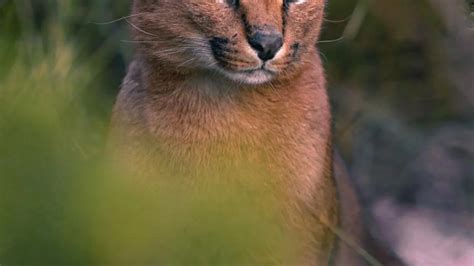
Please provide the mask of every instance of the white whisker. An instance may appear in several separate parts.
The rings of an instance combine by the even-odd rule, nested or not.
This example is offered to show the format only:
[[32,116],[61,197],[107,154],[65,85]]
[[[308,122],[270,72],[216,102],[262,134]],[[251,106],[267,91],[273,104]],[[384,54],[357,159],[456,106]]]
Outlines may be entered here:
[[149,35],[155,37],[160,37],[156,35],[148,32],[138,27],[132,23],[127,19],[125,19],[126,22],[134,28],[139,31],[147,35]]
[[178,68],[182,67],[191,62],[195,60],[196,60],[196,58],[192,58],[190,59],[185,61],[178,65],[176,68]]
[[336,39],[330,40],[326,40],[318,41],[318,43],[331,43],[341,41],[345,39],[345,36],[342,36]]
[[107,25],[115,23],[131,18],[144,15],[146,14],[150,14],[147,12],[143,12],[145,13],[140,13],[134,14],[127,16],[122,17],[108,22],[89,22],[98,25]]

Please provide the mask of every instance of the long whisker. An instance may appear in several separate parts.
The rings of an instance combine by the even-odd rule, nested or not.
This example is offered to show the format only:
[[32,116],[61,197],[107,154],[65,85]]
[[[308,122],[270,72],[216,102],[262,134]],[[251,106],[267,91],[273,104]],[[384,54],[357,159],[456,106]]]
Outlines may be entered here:
[[325,17],[324,21],[326,22],[333,23],[341,23],[346,22],[350,20],[352,16],[349,16],[345,18],[340,20],[336,20],[326,19]]
[[345,39],[345,36],[342,36],[336,39],[328,40],[326,40],[318,41],[318,45],[320,43],[331,43],[341,41]]
[[[121,40],[121,42],[131,44],[159,44],[172,45],[176,45],[177,43],[176,41],[156,40]],[[194,49],[201,48],[208,49],[209,45],[208,44],[203,42],[189,41],[183,41],[185,40],[181,41],[179,47],[176,47],[184,50],[187,49]],[[172,49],[175,50],[176,48]]]
[[329,61],[326,55],[321,51],[319,51],[319,53],[323,59],[325,63],[328,63]]
[[120,40],[121,42],[128,43],[156,43],[156,41],[149,40],[151,41],[143,40]]
[[193,57],[193,58],[190,59],[183,62],[176,67],[177,68],[179,68],[185,66],[187,64],[192,62],[196,60],[197,59]]
[[127,19],[124,20],[131,26],[137,30],[147,35],[155,37],[160,37],[156,35],[148,32],[140,28],[131,22]]
[[131,15],[122,17],[111,21],[105,22],[90,22],[90,23],[98,25],[107,25],[115,23],[131,18],[144,15],[146,14],[150,14],[148,12],[145,12],[141,13],[133,14]]

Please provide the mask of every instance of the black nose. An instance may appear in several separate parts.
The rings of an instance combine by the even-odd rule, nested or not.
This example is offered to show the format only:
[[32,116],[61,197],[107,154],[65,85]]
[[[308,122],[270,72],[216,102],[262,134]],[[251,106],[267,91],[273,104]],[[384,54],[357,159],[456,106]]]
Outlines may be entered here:
[[275,57],[276,53],[279,51],[283,44],[282,34],[271,34],[257,33],[250,37],[249,38],[249,43],[253,49],[257,51],[258,56],[261,60],[266,61],[271,59]]

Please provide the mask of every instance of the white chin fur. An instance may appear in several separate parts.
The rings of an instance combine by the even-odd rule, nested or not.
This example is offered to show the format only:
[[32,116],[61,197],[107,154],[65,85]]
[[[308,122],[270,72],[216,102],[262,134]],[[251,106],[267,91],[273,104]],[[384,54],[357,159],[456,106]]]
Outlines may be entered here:
[[257,70],[250,72],[232,72],[224,70],[222,71],[221,71],[226,77],[236,82],[246,84],[254,85],[258,85],[266,83],[270,81],[274,78],[274,75],[264,70]]

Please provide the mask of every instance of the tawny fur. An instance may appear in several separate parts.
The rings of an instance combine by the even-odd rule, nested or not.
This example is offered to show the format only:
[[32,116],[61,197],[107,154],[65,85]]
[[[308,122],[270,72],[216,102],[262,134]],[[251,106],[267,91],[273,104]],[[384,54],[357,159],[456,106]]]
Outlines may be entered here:
[[[304,4],[284,6],[283,0],[240,0],[238,6],[231,6],[231,1],[205,0],[135,0],[130,21],[133,37],[137,45],[137,53],[130,66],[114,110],[112,125],[111,145],[116,152],[126,157],[126,162],[142,172],[154,173],[149,182],[153,182],[153,178],[165,178],[188,177],[181,179],[194,184],[205,183],[211,174],[223,179],[239,178],[241,169],[259,169],[250,173],[269,183],[278,193],[282,209],[302,235],[302,259],[296,264],[327,265],[334,250],[336,238],[330,228],[337,228],[339,223],[339,207],[337,191],[332,172],[331,117],[322,65],[315,45],[320,32],[324,6],[324,0],[307,0]],[[267,66],[273,73],[259,75],[247,70],[259,68],[261,63],[246,39],[255,31],[281,32],[284,37],[283,47]],[[217,40],[219,45],[226,45],[222,51],[213,54],[211,40]]]

